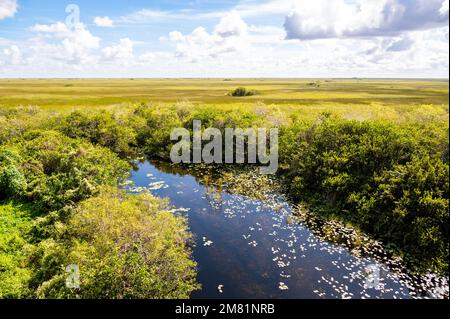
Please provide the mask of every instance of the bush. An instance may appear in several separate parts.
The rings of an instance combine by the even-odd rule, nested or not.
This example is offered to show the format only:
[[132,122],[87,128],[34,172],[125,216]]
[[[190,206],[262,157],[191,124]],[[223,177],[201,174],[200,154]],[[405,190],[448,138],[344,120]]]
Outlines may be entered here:
[[390,244],[402,253],[407,254],[408,261],[423,269],[430,268],[447,274],[449,240],[448,235],[449,170],[448,159],[448,130],[432,123],[424,125],[401,125],[379,122],[364,122],[340,120],[327,115],[322,117],[313,124],[308,126],[304,124],[282,130],[281,143],[281,154],[282,166],[287,177],[291,195],[298,200],[308,198],[311,203],[322,212],[339,216]]
[[249,90],[243,87],[239,87],[230,93],[231,96],[236,97],[244,97],[256,95],[256,91],[252,90]]
[[425,271],[430,270],[439,271],[448,270],[449,252],[449,165],[444,163],[441,159],[425,155],[421,157],[415,157],[405,165],[396,165],[390,170],[385,171],[375,178],[376,187],[373,193],[366,198],[362,198],[355,203],[361,216],[366,229],[376,233],[386,241],[396,243],[409,254],[408,259],[422,261],[416,264],[421,266],[420,270]]
[[[191,238],[184,218],[175,216],[170,212],[167,202],[148,195],[132,196],[113,188],[106,188],[98,196],[82,202],[76,209],[66,226],[61,242],[50,240],[43,242],[35,252],[33,259],[37,261],[35,265],[36,273],[34,284],[39,284],[37,295],[41,298],[105,298],[109,299],[124,298],[143,299],[188,298],[193,290],[198,288],[195,278],[195,263],[191,259],[191,253],[187,246]],[[81,283],[80,289],[71,290],[65,287],[65,265],[76,264],[80,267]]]
[[27,187],[27,183],[25,177],[21,173],[18,168],[21,159],[19,155],[11,150],[0,146],[0,199],[12,198],[17,197],[24,193]]
[[8,146],[9,150],[14,150],[21,156],[12,161],[0,160],[0,179],[0,183],[6,183],[7,187],[3,188],[8,195],[31,201],[44,209],[55,210],[72,204],[96,194],[101,185],[114,185],[129,172],[129,164],[119,159],[115,154],[108,150],[79,140],[69,138],[55,131],[32,131],[25,134],[23,138],[14,142],[14,146]]
[[184,109],[180,109],[180,105],[176,105],[170,109],[147,105],[143,104],[136,108],[133,114],[131,122],[137,133],[137,139],[139,147],[144,150],[145,154],[150,158],[169,159],[171,148],[176,142],[170,140],[171,133],[174,129],[182,127],[187,129],[192,133],[194,120],[202,121],[202,129],[212,127],[217,128],[224,133],[226,128],[241,128],[258,127],[263,125],[263,119],[257,116],[254,112],[238,110],[221,110],[210,106],[198,107],[194,110]]
[[31,270],[26,267],[26,241],[25,236],[31,224],[31,219],[32,215],[24,205],[20,205],[16,203],[0,203],[0,299],[15,298],[24,298],[28,296],[29,292],[28,285],[28,281],[31,275]]
[[136,146],[136,134],[128,125],[128,123],[121,123],[110,113],[104,111],[93,115],[87,115],[80,112],[74,112],[65,118],[60,126],[60,130],[69,137],[84,139],[94,144],[106,147],[123,158],[133,154]]
[[168,159],[170,155],[170,151],[173,143],[170,139],[170,136],[173,129],[181,127],[182,123],[176,111],[170,112],[165,109],[162,109],[144,104],[135,109],[133,119],[134,117],[133,123],[137,132],[137,138],[138,144],[149,157],[156,158]]

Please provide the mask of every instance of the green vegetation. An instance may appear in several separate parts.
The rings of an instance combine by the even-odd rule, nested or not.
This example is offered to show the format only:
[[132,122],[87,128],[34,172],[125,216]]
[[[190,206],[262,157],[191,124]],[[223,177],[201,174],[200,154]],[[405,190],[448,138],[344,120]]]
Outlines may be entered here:
[[244,97],[256,95],[256,91],[252,90],[249,90],[243,87],[239,87],[230,93],[231,96],[236,97]]
[[25,297],[29,294],[29,290],[27,284],[31,276],[31,270],[25,266],[27,261],[24,252],[26,252],[28,244],[26,234],[30,231],[33,215],[29,208],[22,204],[18,204],[13,202],[3,203],[0,202],[0,299],[11,298],[21,298]]
[[[123,123],[116,114],[105,112],[89,115],[76,112],[66,115],[47,116],[21,108],[5,110],[7,123],[24,123],[18,128],[8,124],[0,129],[4,138],[0,146],[0,201],[5,201],[0,206],[0,298],[187,298],[198,286],[196,282],[195,264],[192,260],[189,245],[191,239],[184,219],[170,214],[168,203],[147,195],[130,196],[118,190],[118,184],[126,178],[132,166],[124,159],[136,151],[136,135],[134,130],[128,128],[130,117]],[[68,275],[65,270],[69,264],[76,264],[80,266],[81,284],[79,289],[67,289],[64,282]]]
[[97,147],[79,140],[69,138],[58,132],[52,131],[28,131],[20,138],[15,139],[8,144],[0,148],[0,179],[2,187],[0,194],[7,198],[13,198],[30,202],[39,207],[50,211],[61,209],[68,205],[72,205],[95,194],[101,185],[115,185],[121,177],[125,176],[129,169],[129,165],[125,162],[120,160],[114,153],[104,148]]
[[[448,83],[437,81],[338,80],[142,80],[0,80],[0,251],[0,298],[24,297],[33,298],[164,298],[187,297],[198,287],[195,281],[195,266],[189,248],[190,236],[184,220],[169,213],[168,203],[149,196],[129,196],[116,189],[131,167],[127,160],[143,153],[152,158],[168,159],[171,147],[170,132],[177,127],[192,129],[192,120],[201,120],[204,126],[223,130],[227,127],[280,127],[280,179],[286,181],[287,191],[294,201],[307,204],[310,210],[325,217],[331,216],[352,224],[382,241],[405,258],[411,268],[421,272],[431,270],[448,275],[449,227],[449,134]],[[70,263],[79,264],[82,273],[80,290],[69,290],[64,286],[65,268]],[[238,99],[227,93],[240,86],[256,89],[259,95]]]
[[443,273],[448,272],[449,236],[448,220],[449,214],[449,187],[448,124],[432,122],[400,125],[382,122],[366,122],[346,121],[325,116],[312,125],[286,128],[282,135],[281,142],[283,173],[289,181],[290,194],[297,200],[306,199],[310,202],[310,206],[322,214],[333,215],[350,222],[387,243],[400,254],[405,254],[405,259],[413,265],[423,271],[430,269]]
[[[97,196],[80,203],[64,226],[58,227],[57,237],[42,241],[36,248],[32,255],[34,274],[33,283],[38,282],[37,297],[42,298],[106,298],[110,299],[123,298],[145,299],[154,298],[188,298],[193,289],[197,287],[195,280],[195,263],[190,260],[190,251],[186,245],[190,240],[190,236],[186,229],[185,220],[170,213],[168,203],[148,195],[132,196],[113,188],[106,188]],[[80,289],[67,289],[65,283],[67,275],[63,267],[55,267],[55,264],[60,265],[77,264],[82,275]]]
[[[3,107],[38,106],[46,110],[60,111],[71,111],[75,109],[122,108],[126,105],[140,103],[175,103],[187,100],[191,103],[233,108],[252,107],[255,102],[260,101],[268,105],[274,104],[285,112],[292,108],[296,111],[300,111],[302,115],[315,114],[331,109],[335,112],[350,113],[363,118],[380,116],[391,107],[390,111],[409,109],[422,105],[448,105],[449,94],[447,81],[391,80],[376,79],[358,80],[341,80],[333,79],[312,81],[307,79],[237,79],[230,81],[219,79],[55,79],[47,80],[7,79],[0,81],[0,111]],[[257,91],[258,95],[239,100],[227,94],[238,87],[250,88]]]
[[123,158],[133,155],[133,141],[135,141],[135,132],[123,123],[123,119],[110,113],[102,112],[93,116],[88,116],[80,112],[72,112],[69,116],[65,117],[62,123],[59,127],[60,131],[70,138],[82,138],[94,144],[106,147]]

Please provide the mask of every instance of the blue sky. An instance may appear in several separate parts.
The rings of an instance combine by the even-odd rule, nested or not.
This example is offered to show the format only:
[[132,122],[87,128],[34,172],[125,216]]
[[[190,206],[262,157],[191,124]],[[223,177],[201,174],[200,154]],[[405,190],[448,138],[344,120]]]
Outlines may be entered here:
[[[194,0],[190,1],[94,0],[64,1],[36,0],[0,0],[0,77],[409,77],[448,78],[448,0],[240,0],[232,1]],[[69,4],[76,5],[80,20],[75,20],[74,11],[65,12]]]

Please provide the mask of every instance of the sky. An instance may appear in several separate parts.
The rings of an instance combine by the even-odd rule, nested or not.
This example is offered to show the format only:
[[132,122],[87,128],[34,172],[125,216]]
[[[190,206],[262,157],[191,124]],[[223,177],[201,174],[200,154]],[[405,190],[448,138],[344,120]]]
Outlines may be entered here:
[[0,0],[0,78],[27,78],[142,77],[146,78],[233,77],[310,78],[314,77],[337,78],[357,77],[364,78],[449,78],[449,0],[216,0],[170,0],[166,1],[120,0],[73,0],[69,1],[39,0]]

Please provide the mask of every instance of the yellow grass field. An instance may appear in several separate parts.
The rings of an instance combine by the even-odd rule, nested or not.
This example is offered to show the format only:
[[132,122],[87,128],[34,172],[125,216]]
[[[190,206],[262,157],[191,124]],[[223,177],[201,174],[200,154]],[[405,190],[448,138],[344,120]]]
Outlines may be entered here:
[[281,79],[235,80],[157,79],[80,79],[74,80],[60,79],[50,80],[0,80],[0,105],[37,105],[51,108],[87,106],[102,106],[128,102],[174,102],[186,99],[192,102],[213,103],[237,103],[236,99],[227,95],[234,88],[241,86],[258,91],[258,95],[245,98],[245,102],[254,101],[262,101],[268,104],[294,104],[303,105],[327,103],[348,104],[361,104],[380,103],[388,105],[397,104],[448,104],[448,81],[378,80],[303,80]]
[[[448,117],[448,101],[449,97],[448,80],[409,80],[355,79],[350,80],[336,79],[52,79],[48,80],[16,79],[2,79],[0,83],[0,107],[35,106],[48,111],[71,111],[77,109],[120,108],[131,104],[142,103],[160,104],[189,103],[196,105],[214,105],[227,109],[232,108],[253,109],[259,105],[276,109],[284,115],[294,113],[301,118],[312,118],[322,112],[333,112],[345,118],[363,120],[369,119],[406,120],[432,116],[443,118]],[[257,95],[239,98],[229,96],[229,92],[238,87],[244,87],[257,91]]]

